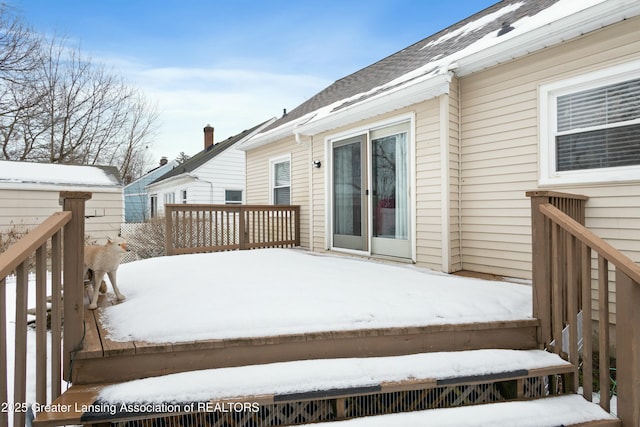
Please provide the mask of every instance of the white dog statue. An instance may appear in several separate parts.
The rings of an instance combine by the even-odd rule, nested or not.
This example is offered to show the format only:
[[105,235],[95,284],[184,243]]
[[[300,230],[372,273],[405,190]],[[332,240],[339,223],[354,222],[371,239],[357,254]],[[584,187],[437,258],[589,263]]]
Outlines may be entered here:
[[84,257],[84,271],[86,275],[88,270],[92,270],[93,274],[91,276],[93,288],[93,295],[90,302],[89,309],[93,310],[97,308],[97,303],[102,282],[105,274],[107,274],[112,285],[118,301],[124,300],[125,296],[121,294],[117,286],[116,277],[116,273],[124,254],[128,251],[127,244],[123,239],[116,239],[108,238],[106,244],[102,245],[93,245],[85,246]]

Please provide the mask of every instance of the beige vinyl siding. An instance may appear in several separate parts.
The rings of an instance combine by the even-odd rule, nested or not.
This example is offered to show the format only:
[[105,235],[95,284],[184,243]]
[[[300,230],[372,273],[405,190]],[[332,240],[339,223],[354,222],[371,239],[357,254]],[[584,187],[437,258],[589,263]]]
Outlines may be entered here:
[[292,135],[291,137],[246,152],[246,204],[270,204],[270,160],[287,155],[291,155],[291,205],[301,205],[301,231],[301,246],[308,248],[310,239],[309,232],[309,169],[311,163],[309,159],[309,143],[306,138],[301,144],[296,143]]
[[416,106],[416,151],[416,224],[416,260],[418,265],[437,270],[442,269],[442,187],[440,143],[440,99],[433,99]]
[[[586,73],[594,70],[640,58],[639,18],[634,18],[564,44],[460,80],[463,143],[461,157],[462,171],[461,196],[462,215],[463,269],[524,278],[531,278],[531,239],[530,204],[524,192],[538,188],[538,85]],[[554,190],[587,195],[591,198],[587,203],[587,226],[636,261],[640,261],[640,187],[639,183],[621,184],[603,184],[592,186],[549,187]]]
[[[23,231],[31,230],[53,213],[62,210],[59,201],[59,191],[17,190],[0,189],[0,233],[10,229],[14,225]],[[120,226],[123,221],[123,196],[121,191],[115,192],[93,192],[91,199],[87,201],[85,211],[86,216],[85,229],[87,235],[98,241],[102,241],[108,236],[117,236],[120,230]],[[60,191],[67,191],[62,187]]]
[[450,255],[449,272],[455,272],[462,269],[461,245],[460,212],[459,187],[460,183],[460,168],[459,119],[460,114],[458,105],[459,101],[458,80],[454,78],[451,83],[450,87],[449,102],[449,176],[450,182],[449,197],[450,245]]
[[318,251],[328,250],[329,244],[326,238],[326,225],[327,215],[325,202],[326,194],[326,183],[328,171],[327,169],[329,162],[326,156],[324,139],[318,136],[314,136],[312,146],[312,160],[320,160],[322,164],[321,168],[312,168],[312,179],[310,191],[311,192],[312,212],[313,242],[311,249]]

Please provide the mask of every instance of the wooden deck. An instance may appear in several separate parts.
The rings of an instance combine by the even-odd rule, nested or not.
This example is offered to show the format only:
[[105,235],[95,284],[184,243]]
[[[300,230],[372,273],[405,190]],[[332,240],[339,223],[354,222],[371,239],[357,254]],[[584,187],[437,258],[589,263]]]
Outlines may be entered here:
[[516,349],[530,349],[537,348],[536,336],[539,323],[537,319],[449,325],[429,325],[414,327],[369,329],[346,331],[332,331],[249,338],[218,339],[202,341],[158,344],[137,341],[117,342],[110,340],[100,320],[104,308],[112,304],[115,297],[111,294],[100,297],[98,310],[85,310],[85,335],[83,349],[75,354],[73,365],[73,384],[90,384],[120,381],[194,370],[308,359],[354,357],[390,356],[425,352],[450,351],[491,348]]

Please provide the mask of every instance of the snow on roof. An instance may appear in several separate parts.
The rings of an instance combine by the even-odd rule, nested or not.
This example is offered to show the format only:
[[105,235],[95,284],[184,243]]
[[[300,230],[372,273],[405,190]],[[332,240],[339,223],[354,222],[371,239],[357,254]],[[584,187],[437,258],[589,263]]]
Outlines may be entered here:
[[[500,36],[495,32],[490,32],[467,46],[448,55],[441,56],[428,62],[421,66],[381,85],[362,93],[337,101],[318,110],[300,124],[300,126],[308,125],[338,111],[345,106],[393,90],[397,90],[404,85],[412,85],[420,81],[431,79],[439,75],[443,75],[456,66],[456,62],[464,58],[543,26],[549,23],[578,12],[606,0],[561,0],[555,4],[532,16],[526,16],[511,24],[513,30]],[[421,49],[437,45],[447,40],[460,38],[468,34],[482,29],[488,24],[503,16],[520,8],[524,3],[520,2],[505,7],[491,14],[482,16],[476,20],[468,23],[456,30],[452,31],[429,43]]]
[[104,309],[102,321],[113,341],[182,342],[199,340],[273,336],[291,334],[396,327],[426,326],[436,324],[456,324],[489,321],[523,320],[531,318],[531,288],[525,285],[465,278],[441,274],[411,266],[401,266],[336,256],[314,254],[292,249],[263,249],[252,251],[242,251],[172,256],[138,261],[121,265],[118,272],[118,285],[127,298],[124,302]]
[[[638,4],[629,0],[554,0],[542,2],[523,1],[501,2],[465,20],[350,75],[340,79],[243,144],[243,148],[247,149],[277,140],[292,133],[309,134],[341,126],[347,123],[330,124],[332,119],[354,106],[365,104],[420,84],[419,90],[424,91],[424,84],[432,81],[434,85],[442,83],[436,78],[447,75],[452,69],[459,75],[464,75],[563,41],[638,13]],[[566,20],[577,14],[586,15],[571,25],[559,24],[555,30],[559,36],[549,38],[550,25]],[[388,112],[369,108],[353,118],[360,120],[372,115]],[[512,27],[511,31],[498,36],[503,20]],[[394,105],[387,102],[379,104],[381,109],[386,108],[390,111],[406,105]],[[461,68],[465,61],[476,61],[477,66]],[[630,11],[617,14],[605,12],[625,9]],[[425,97],[439,96],[439,92],[435,91]],[[535,36],[535,43],[528,39]]]
[[525,4],[523,2],[508,5],[497,11],[483,16],[476,20],[472,21],[457,29],[446,33],[437,39],[429,41],[422,49],[433,46],[450,39],[460,37],[472,32],[476,31],[506,14],[516,10]]
[[86,166],[7,161],[0,161],[0,185],[5,184],[47,184],[69,186],[100,186],[109,187],[121,185],[118,172],[115,167]]

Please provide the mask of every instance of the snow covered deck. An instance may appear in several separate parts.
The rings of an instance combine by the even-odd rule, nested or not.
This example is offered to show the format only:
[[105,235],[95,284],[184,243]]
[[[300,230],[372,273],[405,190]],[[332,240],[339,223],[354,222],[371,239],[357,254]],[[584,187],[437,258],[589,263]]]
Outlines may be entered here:
[[303,359],[342,357],[386,356],[424,352],[492,348],[535,349],[537,320],[531,318],[531,288],[526,285],[466,278],[435,273],[408,265],[395,265],[345,257],[322,255],[287,249],[252,250],[156,258],[122,265],[119,271],[119,286],[128,299],[121,304],[109,305],[110,297],[103,299],[103,307],[85,315],[87,327],[84,349],[77,355],[74,364],[74,384],[117,381],[189,370]]

